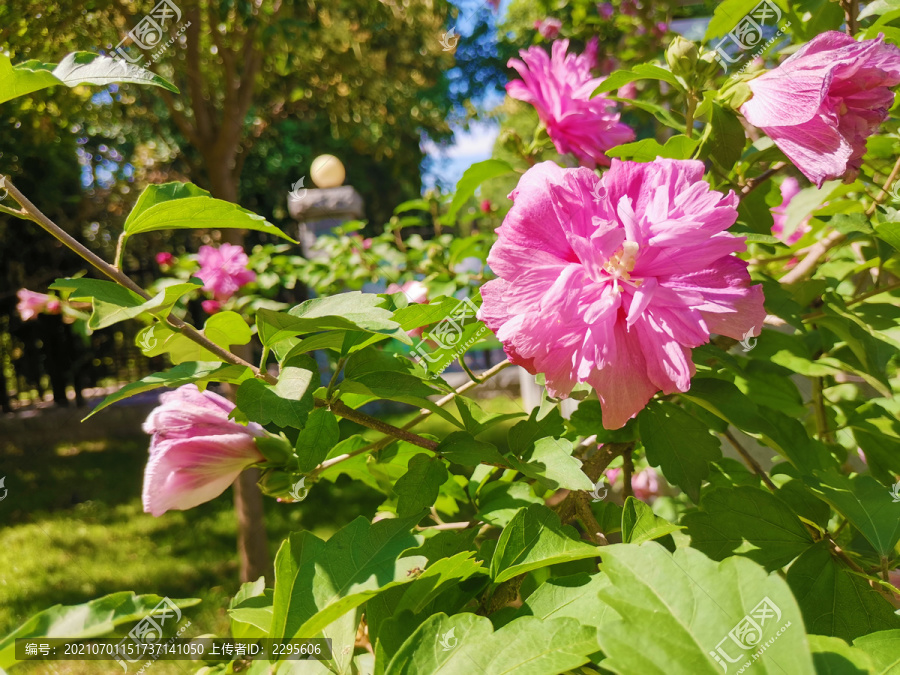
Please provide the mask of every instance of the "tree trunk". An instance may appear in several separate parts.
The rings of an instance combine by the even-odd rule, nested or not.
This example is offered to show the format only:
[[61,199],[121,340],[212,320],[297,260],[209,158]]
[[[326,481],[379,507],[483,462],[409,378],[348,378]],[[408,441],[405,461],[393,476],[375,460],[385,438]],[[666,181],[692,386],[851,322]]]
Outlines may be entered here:
[[252,468],[244,471],[234,483],[235,507],[238,524],[238,550],[240,562],[240,582],[254,581],[264,575],[268,583],[273,582],[273,575],[265,525],[262,495],[257,485],[260,470]]

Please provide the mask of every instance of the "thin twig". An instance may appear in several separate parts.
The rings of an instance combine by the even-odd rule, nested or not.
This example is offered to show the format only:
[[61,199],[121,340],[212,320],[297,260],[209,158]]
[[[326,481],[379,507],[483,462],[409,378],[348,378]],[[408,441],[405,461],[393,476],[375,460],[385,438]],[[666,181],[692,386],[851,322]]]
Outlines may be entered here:
[[632,479],[634,472],[634,467],[632,459],[632,448],[623,453],[623,497],[634,497],[634,494],[632,484]]
[[432,451],[436,451],[439,444],[435,441],[424,438],[406,430],[394,426],[353,409],[339,399],[329,403],[317,400],[316,405],[320,407],[327,407],[337,415],[366,427]]
[[829,430],[828,425],[823,392],[823,377],[812,377],[812,399],[818,436],[821,441],[826,442],[834,442]]
[[770,490],[775,491],[777,488],[759,464],[740,444],[730,431],[727,429],[722,433],[731,443],[744,460],[751,468],[762,480]]
[[788,164],[785,162],[777,162],[757,177],[748,179],[746,183],[741,190],[741,199],[750,193]]
[[[29,218],[108,278],[135,293],[146,300],[152,299],[150,295],[130,278],[118,269],[111,265],[88,249],[52,221],[21,193],[8,179],[5,184],[10,194],[20,205]],[[192,326],[170,314],[165,321],[183,335],[214,354],[225,362],[249,368],[255,377],[263,379],[272,384],[278,383],[276,379],[234,354],[211,341]]]

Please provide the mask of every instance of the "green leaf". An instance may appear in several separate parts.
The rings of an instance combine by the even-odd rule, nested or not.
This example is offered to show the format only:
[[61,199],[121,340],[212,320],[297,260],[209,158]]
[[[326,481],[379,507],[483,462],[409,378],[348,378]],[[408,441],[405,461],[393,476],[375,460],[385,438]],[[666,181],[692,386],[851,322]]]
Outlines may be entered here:
[[134,318],[142,314],[147,313],[160,319],[165,319],[179,300],[186,295],[200,288],[201,284],[189,283],[176,283],[167,286],[151,299],[145,301],[141,296],[112,282],[82,278],[58,280],[50,287],[59,290],[70,291],[69,298],[73,300],[92,301],[93,311],[88,324],[91,329],[96,330],[104,328],[119,322]]
[[72,88],[82,84],[105,85],[116,83],[133,83],[159,86],[179,94],[178,89],[166,80],[148,70],[107,57],[87,52],[74,52],[69,54],[56,66],[32,60],[13,66],[8,56],[0,53],[0,103],[49,87],[62,84]]
[[714,101],[711,104],[710,121],[699,152],[700,157],[712,159],[721,167],[727,170],[734,166],[740,158],[746,143],[746,136],[744,128],[737,116]]
[[[163,598],[156,595],[138,595],[128,590],[111,594],[82,604],[69,606],[55,605],[32,616],[0,641],[0,668],[8,668],[18,662],[15,656],[15,640],[40,637],[66,639],[73,641],[110,635],[118,625],[137,621],[151,614]],[[169,601],[181,609],[200,604],[200,599],[178,599]]]
[[437,499],[440,487],[447,479],[448,475],[446,467],[441,459],[432,456],[424,453],[419,453],[410,460],[407,472],[394,485],[393,490],[398,497],[397,508],[398,517],[405,517],[418,513],[432,506]]
[[682,528],[654,514],[652,508],[644,502],[630,496],[626,498],[622,518],[622,534],[623,542],[637,544],[657,539]]
[[431,602],[445,591],[476,575],[487,575],[487,571],[479,561],[475,560],[473,551],[462,551],[450,557],[437,560],[429,565],[427,569],[410,584],[402,588],[403,595],[395,610],[397,613],[407,610],[417,614],[425,610]]
[[[759,673],[790,673],[794,675],[813,675],[814,671],[800,612],[786,583],[776,574],[767,574],[764,569],[746,558],[734,557],[717,564],[693,548],[678,548],[673,555],[655,541],[639,545],[620,544],[603,547],[601,568],[609,577],[611,584],[600,591],[600,599],[618,612],[621,619],[615,622],[605,622],[599,634],[600,644],[607,657],[602,663],[604,669],[623,674],[722,675],[721,667],[712,656],[724,652],[731,663],[747,662],[764,644],[768,645],[755,663],[762,664]],[[763,635],[744,650],[728,634],[748,624],[747,615],[760,626]],[[752,642],[758,635],[745,632],[744,638]]]
[[864,651],[852,647],[838,638],[819,635],[808,635],[817,675],[865,675],[874,672],[874,665],[871,658]]
[[537,440],[531,448],[523,452],[520,459],[508,454],[505,458],[509,465],[529,477],[537,480],[549,489],[591,490],[594,485],[581,469],[582,462],[571,455],[575,448],[570,440],[545,437]]
[[460,431],[451,433],[440,442],[436,452],[452,463],[464,466],[475,466],[481,463],[506,466],[506,459],[501,456],[493,444],[476,440],[469,432]]
[[52,66],[35,61],[29,61],[13,66],[8,55],[0,53],[0,103],[52,86],[60,84],[60,80],[51,73]]
[[599,601],[599,592],[610,585],[609,578],[603,573],[590,574],[580,573],[573,575],[549,579],[539,586],[523,603],[516,616],[534,616],[542,620],[566,617],[577,619],[581,624],[600,628],[607,620],[618,620],[618,614],[611,607]]
[[892,221],[894,222],[885,222],[875,225],[875,234],[878,238],[892,246],[896,251],[900,251],[900,222]]
[[237,390],[236,401],[237,406],[250,420],[264,425],[271,424],[282,427],[304,428],[310,411],[314,408],[313,392],[319,385],[319,374],[303,368],[289,367],[282,370],[277,384],[270,385],[257,379],[251,379],[242,383]]
[[877,632],[854,639],[853,646],[865,652],[872,660],[875,666],[873,673],[880,675],[897,675],[900,664],[900,630],[890,630]]
[[678,90],[683,90],[683,86],[670,70],[651,64],[638,64],[630,70],[621,70],[615,71],[605,78],[592,94],[592,97],[621,88],[625,84],[642,79],[653,79],[667,82]]
[[342,393],[370,395],[380,399],[392,400],[405,403],[430,410],[457,427],[462,427],[461,423],[447,411],[427,398],[439,392],[415,376],[407,373],[390,371],[382,372],[365,373],[352,379],[346,379],[341,382],[338,390]]
[[189,362],[178,365],[167,371],[163,371],[151,374],[135,382],[129,383],[114,393],[107,396],[84,420],[110,405],[135,395],[161,387],[177,388],[183,385],[192,383],[200,385],[210,382],[226,382],[234,384],[238,384],[254,376],[248,367],[233,365],[224,365],[220,362]]
[[525,414],[524,412],[514,413],[485,413],[474,400],[467,398],[462,395],[458,395],[454,399],[465,429],[474,436],[476,436],[495,425],[521,416]]
[[[286,313],[263,309],[258,310],[257,317],[260,339],[266,347],[290,337],[330,330],[359,331],[397,336],[406,334],[392,318],[391,312],[383,308],[385,299],[377,295],[354,291],[331,296],[311,299],[292,308]],[[412,344],[407,335],[406,344]]]
[[447,213],[441,217],[442,222],[451,223],[455,221],[456,215],[461,207],[474,195],[477,188],[486,181],[492,178],[513,172],[513,167],[505,161],[494,159],[489,159],[471,165],[463,174],[456,187],[456,192]]
[[868,584],[866,579],[854,573],[830,553],[827,543],[822,541],[810,548],[793,563],[787,572],[787,580],[802,611],[805,624],[809,632],[829,635],[850,641],[873,631],[900,628],[900,619],[888,601]]
[[704,43],[716,38],[721,37],[733,29],[744,16],[748,15],[758,3],[751,0],[725,0],[716,5],[714,12],[703,39]]
[[544,505],[533,505],[520,510],[502,531],[491,562],[491,576],[497,584],[535,569],[563,562],[593,557],[599,554],[598,547],[582,542],[573,527],[561,525],[559,516]]
[[746,486],[729,489],[718,488],[705,493],[700,503],[700,510],[684,516],[683,521],[691,538],[691,545],[715,560],[722,560],[732,555],[739,554],[751,559],[771,571],[787,565],[814,543],[812,537],[789,505],[767,490]]
[[409,531],[421,518],[421,513],[410,518],[387,519],[372,523],[360,516],[333,535],[326,543],[307,532],[292,534],[279,550],[275,566],[276,577],[272,637],[307,637],[317,632],[379,592],[414,579],[414,570],[424,568],[428,560],[421,556],[400,557],[404,551],[417,545],[417,539]]
[[450,616],[440,613],[428,618],[404,643],[387,666],[385,675],[421,675],[425,673],[439,673],[443,675],[509,675],[542,675],[567,672],[588,662],[588,655],[597,650],[596,630],[573,619],[561,618],[545,621],[527,615],[513,621],[495,632],[489,619],[469,613],[463,613]]
[[[134,341],[146,356],[156,356],[167,353],[174,365],[190,361],[222,361],[218,356],[182,334],[175,331],[165,323],[155,323],[139,332]],[[247,344],[252,336],[250,329],[240,314],[230,311],[224,311],[216,314],[208,319],[201,333],[211,341],[227,350],[233,345]]]
[[890,557],[895,546],[900,538],[900,502],[893,501],[891,491],[868,475],[857,475],[851,478],[833,471],[828,472],[816,471],[814,477],[803,477],[813,491],[851,522],[881,556]]
[[637,419],[648,462],[652,465],[660,468],[668,481],[682,488],[696,503],[699,499],[700,485],[709,473],[709,463],[721,458],[720,441],[710,434],[706,424],[674,404],[663,402],[649,404]]
[[270,632],[273,619],[272,609],[273,601],[273,589],[266,589],[264,576],[253,582],[244,583],[229,604],[228,614],[231,620],[231,636],[240,639],[255,639],[268,637]]
[[535,495],[528,483],[517,481],[511,482],[493,481],[486,484],[477,495],[478,512],[477,517],[485,522],[498,527],[505,527],[520,509],[531,504],[543,504],[543,500]]
[[311,412],[305,425],[298,435],[295,446],[298,459],[298,472],[307,473],[317,466],[327,457],[329,452],[340,440],[340,433],[336,416],[325,408],[319,408]]
[[180,93],[177,87],[158,75],[144,68],[127,63],[122,60],[87,52],[75,52],[67,55],[53,70],[53,75],[67,86],[72,87],[86,84],[103,86],[116,83],[131,83],[156,86],[166,89],[174,93]]
[[236,228],[260,231],[298,243],[260,216],[230,202],[212,198],[209,193],[196,187],[178,183],[148,185],[126,220],[123,230],[127,236],[154,231],[174,229],[197,229],[201,228],[220,229]]
[[620,145],[607,151],[606,155],[610,157],[629,159],[639,162],[650,162],[659,157],[677,159],[689,159],[695,151],[699,143],[697,139],[690,139],[683,135],[674,135],[666,141],[665,145],[660,145],[655,139],[644,139],[636,142]]

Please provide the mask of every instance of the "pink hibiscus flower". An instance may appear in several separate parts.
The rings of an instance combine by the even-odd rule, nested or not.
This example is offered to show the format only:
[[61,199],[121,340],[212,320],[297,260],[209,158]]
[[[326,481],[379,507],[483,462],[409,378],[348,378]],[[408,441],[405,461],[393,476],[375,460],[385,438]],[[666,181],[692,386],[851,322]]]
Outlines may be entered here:
[[52,314],[58,314],[61,309],[59,299],[49,295],[31,291],[22,287],[17,293],[18,302],[16,308],[22,321],[28,321],[34,319],[41,313]]
[[883,42],[883,36],[858,42],[844,33],[829,31],[819,35],[774,69],[748,82],[754,96],[739,108],[747,121],[763,130],[808,179],[820,187],[827,180],[843,177],[852,180],[858,174],[866,148],[866,140],[886,118],[895,96],[888,88],[900,84],[900,48]]
[[216,299],[221,302],[228,299],[243,286],[255,280],[256,276],[254,272],[247,269],[248,257],[240,246],[224,243],[218,249],[211,246],[201,246],[198,255],[200,270],[194,275],[204,281],[203,288],[214,295]]
[[626,125],[619,122],[620,116],[615,110],[615,103],[601,96],[590,98],[603,79],[593,77],[591,71],[596,62],[597,38],[592,38],[582,55],[567,54],[568,40],[559,40],[552,44],[552,56],[548,56],[545,50],[536,46],[520,53],[522,60],[510,59],[508,66],[515,69],[523,79],[509,82],[506,87],[509,96],[534,106],[558,152],[574,154],[583,164],[592,168],[597,165],[609,166],[610,162],[605,154],[606,150],[634,139],[634,132]]
[[758,336],[765,316],[761,286],[751,286],[746,263],[731,254],[745,250],[745,241],[724,231],[737,219],[737,196],[713,191],[703,179],[702,161],[658,159],[649,163],[614,161],[601,180],[589,168],[563,169],[548,161],[530,168],[510,196],[514,201],[488,257],[489,266],[499,278],[483,285],[480,316],[503,344],[510,359],[531,373],[544,373],[549,394],[565,398],[577,382],[588,382],[597,391],[606,429],[618,429],[639,412],[656,392],[687,391],[694,371],[690,349],[708,342],[712,332],[742,340],[748,330]]
[[160,396],[160,406],[153,410],[143,425],[144,432],[152,434],[149,459],[145,471],[142,499],[144,511],[158,517],[169,510],[185,510],[211,500],[226,490],[246,467],[264,460],[253,439],[264,434],[262,427],[254,423],[244,426],[227,418],[235,404],[210,391],[200,392],[196,385],[189,384]]
[[780,185],[780,189],[783,202],[778,206],[771,209],[773,216],[774,223],[771,229],[772,234],[780,239],[787,245],[792,245],[802,238],[811,228],[809,224],[810,216],[803,220],[790,235],[784,237],[784,231],[787,220],[786,209],[795,196],[800,192],[799,182],[793,177],[786,177]]

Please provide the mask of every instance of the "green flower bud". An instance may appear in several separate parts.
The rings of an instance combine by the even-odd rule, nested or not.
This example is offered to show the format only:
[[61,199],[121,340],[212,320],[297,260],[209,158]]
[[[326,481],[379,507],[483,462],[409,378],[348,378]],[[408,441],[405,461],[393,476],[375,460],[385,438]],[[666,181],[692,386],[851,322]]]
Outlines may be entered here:
[[740,106],[752,97],[752,92],[748,85],[748,81],[753,78],[743,74],[739,77],[730,79],[721,90],[718,99],[723,105],[734,110],[739,110]]
[[698,61],[699,53],[698,47],[695,43],[680,36],[676,36],[671,43],[666,51],[665,58],[673,74],[681,77],[687,80],[691,79]]

